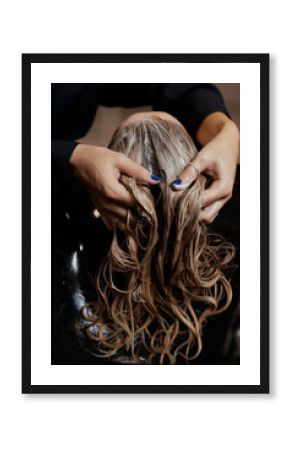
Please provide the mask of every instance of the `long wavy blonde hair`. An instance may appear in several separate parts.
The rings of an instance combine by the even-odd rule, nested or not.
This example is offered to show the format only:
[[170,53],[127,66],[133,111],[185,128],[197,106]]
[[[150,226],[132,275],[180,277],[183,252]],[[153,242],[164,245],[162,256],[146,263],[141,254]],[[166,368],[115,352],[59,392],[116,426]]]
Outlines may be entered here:
[[93,346],[94,353],[100,357],[112,359],[120,354],[129,356],[134,361],[142,361],[149,364],[187,362],[197,357],[202,350],[203,327],[207,318],[222,312],[229,306],[232,298],[232,288],[224,273],[234,255],[234,247],[220,236],[208,232],[206,225],[200,223],[201,195],[206,185],[206,177],[201,174],[193,185],[183,191],[173,191],[170,185],[196,153],[192,139],[181,124],[170,116],[147,113],[135,116],[121,124],[115,132],[109,145],[112,150],[123,153],[152,172],[162,177],[160,184],[152,187],[122,174],[120,181],[132,195],[138,204],[137,210],[128,210],[126,230],[122,232],[114,226],[111,247],[96,276],[96,297],[82,309],[82,317],[86,320],[85,335]]

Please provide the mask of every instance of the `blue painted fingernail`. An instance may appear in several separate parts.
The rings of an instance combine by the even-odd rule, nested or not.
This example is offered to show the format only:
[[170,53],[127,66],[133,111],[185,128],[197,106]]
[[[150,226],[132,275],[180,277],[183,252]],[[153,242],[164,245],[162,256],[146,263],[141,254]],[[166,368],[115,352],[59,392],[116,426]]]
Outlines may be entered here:
[[150,176],[153,181],[160,181],[162,178],[160,176],[156,175],[152,175]]
[[178,186],[182,183],[182,180],[181,179],[177,179],[173,181],[172,184]]

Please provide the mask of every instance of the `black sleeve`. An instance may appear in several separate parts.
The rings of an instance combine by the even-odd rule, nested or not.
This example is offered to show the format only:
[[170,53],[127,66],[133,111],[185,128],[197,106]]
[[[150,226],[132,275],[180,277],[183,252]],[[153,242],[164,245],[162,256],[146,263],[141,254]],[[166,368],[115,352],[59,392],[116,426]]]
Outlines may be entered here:
[[70,172],[69,165],[69,160],[72,153],[75,148],[78,144],[77,142],[68,140],[57,140],[53,139],[51,144],[52,164],[53,169],[62,171],[67,174]]
[[198,149],[202,147],[195,137],[200,124],[210,113],[217,112],[224,112],[230,119],[231,117],[226,107],[222,96],[218,88],[213,84],[183,84],[158,84],[152,85],[152,105],[155,110],[163,110],[175,116],[185,127],[193,139]]
[[64,140],[54,140],[54,138],[51,142],[51,153],[52,157],[51,164],[52,162],[51,173],[51,190],[52,198],[56,199],[55,198],[63,187],[65,183],[73,177],[73,173],[70,168],[69,161],[71,155],[74,149],[78,143],[74,141]]

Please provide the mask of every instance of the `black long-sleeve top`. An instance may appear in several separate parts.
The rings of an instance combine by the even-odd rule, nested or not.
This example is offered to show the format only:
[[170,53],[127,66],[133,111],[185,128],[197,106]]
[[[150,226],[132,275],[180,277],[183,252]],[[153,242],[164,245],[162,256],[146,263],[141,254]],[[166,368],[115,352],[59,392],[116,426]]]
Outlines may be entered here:
[[85,135],[92,124],[98,105],[127,107],[152,106],[153,110],[165,111],[176,117],[185,127],[193,139],[197,148],[201,148],[196,139],[196,132],[203,119],[212,112],[221,111],[230,117],[221,94],[217,87],[212,84],[123,84],[73,84],[52,84],[51,109],[52,157],[52,165],[64,174],[69,170],[69,159],[77,143],[75,140]]

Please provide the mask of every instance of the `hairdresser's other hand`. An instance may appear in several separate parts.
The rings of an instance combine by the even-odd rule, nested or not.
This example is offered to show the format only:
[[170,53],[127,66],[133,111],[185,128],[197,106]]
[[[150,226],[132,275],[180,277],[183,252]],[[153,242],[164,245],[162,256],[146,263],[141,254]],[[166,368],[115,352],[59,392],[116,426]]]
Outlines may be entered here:
[[114,223],[122,228],[126,220],[128,209],[136,207],[134,200],[131,195],[119,181],[120,174],[126,174],[149,184],[155,184],[159,182],[159,177],[151,176],[146,169],[128,158],[123,154],[110,150],[108,148],[91,145],[79,144],[74,150],[70,159],[70,163],[76,176],[85,184],[88,191],[106,226],[111,230]]
[[186,167],[177,180],[172,183],[172,188],[176,190],[182,190],[191,184],[198,176],[198,172],[208,174],[212,181],[208,188],[204,192],[202,198],[202,209],[200,215],[200,220],[205,223],[209,223],[213,222],[220,210],[231,197],[236,174],[237,166],[239,162],[239,130],[235,123],[231,120],[222,112],[215,112],[206,117],[200,126],[197,132],[197,139],[203,147],[192,161],[194,167],[190,165]]

